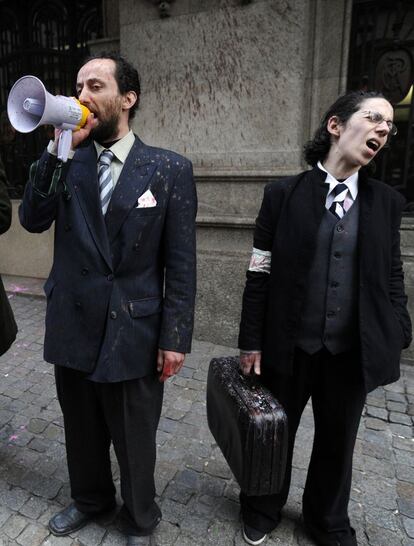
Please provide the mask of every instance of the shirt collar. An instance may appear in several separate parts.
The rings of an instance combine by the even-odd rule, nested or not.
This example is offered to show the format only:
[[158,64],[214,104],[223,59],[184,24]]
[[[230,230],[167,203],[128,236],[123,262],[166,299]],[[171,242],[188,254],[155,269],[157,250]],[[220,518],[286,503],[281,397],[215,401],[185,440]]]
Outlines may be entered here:
[[[109,148],[113,153],[116,159],[123,164],[125,161],[135,141],[135,137],[131,129],[124,137],[119,140]],[[97,153],[97,157],[99,157],[103,150],[107,149],[96,141],[94,143]]]
[[320,161],[317,163],[317,167],[321,170],[327,173],[327,176],[324,182],[329,184],[329,188],[328,195],[332,192],[336,185],[340,183],[346,184],[354,201],[356,199],[358,192],[358,171],[353,174],[342,182],[338,182],[338,180],[325,169]]

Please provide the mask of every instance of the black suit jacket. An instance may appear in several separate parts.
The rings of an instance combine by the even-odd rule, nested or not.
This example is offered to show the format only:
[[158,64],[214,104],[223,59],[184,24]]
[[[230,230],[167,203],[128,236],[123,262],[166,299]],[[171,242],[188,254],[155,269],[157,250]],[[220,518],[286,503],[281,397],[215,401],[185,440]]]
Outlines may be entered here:
[[[300,315],[306,287],[307,277],[314,253],[318,228],[325,210],[325,201],[329,185],[325,184],[326,173],[316,168],[299,175],[270,183],[265,189],[262,205],[256,223],[254,247],[272,252],[270,274],[247,271],[247,280],[243,298],[243,305],[239,339],[239,348],[247,350],[259,349],[263,351],[262,358],[263,367],[283,373],[290,373]],[[359,274],[359,329],[362,371],[367,392],[378,386],[395,381],[399,378],[400,351],[411,343],[411,322],[406,308],[407,300],[404,290],[399,231],[404,200],[397,192],[385,184],[367,177],[364,173],[360,171],[359,188],[360,212],[358,250]]]
[[[0,276],[0,355],[6,352],[16,337],[17,328],[11,308]],[[0,234],[5,233],[9,228],[11,224],[12,214],[12,209],[5,182],[5,173],[3,165],[0,159]]]
[[[157,348],[186,353],[190,351],[195,297],[195,232],[196,198],[191,162],[173,152],[146,146],[136,137],[112,196],[105,218],[102,214],[98,191],[96,150],[93,144],[77,150],[74,157],[65,167],[64,180],[67,188],[45,196],[57,159],[45,152],[39,162],[35,179],[28,182],[19,213],[22,225],[29,231],[40,232],[49,228],[55,221],[54,266],[45,285],[47,304],[44,356],[47,361],[90,373],[98,365],[105,381],[118,381],[141,377],[155,372]],[[139,197],[149,188],[158,203],[153,208],[137,208]]]

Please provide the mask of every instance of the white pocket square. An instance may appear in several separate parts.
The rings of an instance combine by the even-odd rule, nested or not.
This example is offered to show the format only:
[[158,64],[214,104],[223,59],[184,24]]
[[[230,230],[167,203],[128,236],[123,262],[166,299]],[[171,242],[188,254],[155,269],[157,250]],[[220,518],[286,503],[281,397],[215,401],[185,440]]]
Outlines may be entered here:
[[138,203],[136,208],[147,208],[154,207],[158,204],[152,193],[150,190],[148,190],[138,198]]

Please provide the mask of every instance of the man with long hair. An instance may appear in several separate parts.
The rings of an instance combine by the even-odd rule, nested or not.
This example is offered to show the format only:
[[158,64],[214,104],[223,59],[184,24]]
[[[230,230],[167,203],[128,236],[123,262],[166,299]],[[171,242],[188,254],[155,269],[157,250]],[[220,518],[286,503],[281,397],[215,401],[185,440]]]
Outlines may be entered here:
[[313,169],[267,185],[255,229],[253,253],[245,287],[239,339],[242,372],[258,374],[283,405],[288,416],[289,442],[287,472],[280,494],[257,497],[240,495],[245,541],[253,545],[261,544],[268,533],[277,527],[289,491],[294,442],[301,415],[308,400],[312,399],[315,427],[314,442],[303,497],[304,526],[319,546],[356,546],[357,540],[348,518],[353,453],[359,422],[367,393],[380,385],[391,383],[399,378],[400,352],[411,343],[411,324],[406,305],[400,249],[399,227],[405,199],[388,185],[370,178],[365,169],[396,131],[391,104],[378,92],[352,92],[339,98],[327,111],[312,141],[305,147],[305,158]]

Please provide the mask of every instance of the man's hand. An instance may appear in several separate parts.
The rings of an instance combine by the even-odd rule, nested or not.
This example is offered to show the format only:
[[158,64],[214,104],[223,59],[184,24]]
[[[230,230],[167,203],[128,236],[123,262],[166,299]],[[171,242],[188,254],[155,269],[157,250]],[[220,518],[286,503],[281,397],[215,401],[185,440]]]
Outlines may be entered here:
[[[98,119],[93,116],[95,115],[91,113],[88,117],[85,125],[77,131],[72,131],[72,149],[74,149],[83,141],[88,137],[92,129],[96,127],[98,123]],[[62,131],[61,129],[55,129],[55,141],[56,143]]]
[[240,352],[240,367],[243,374],[246,375],[253,373],[260,376],[261,370],[261,352],[252,352],[250,353]]
[[166,381],[168,378],[178,373],[182,367],[185,358],[185,354],[166,350],[158,349],[157,366],[157,371],[161,373],[159,380],[162,382]]

